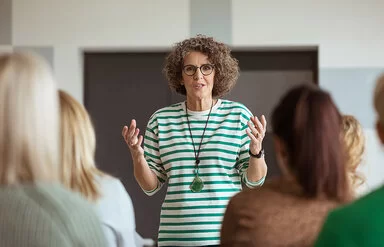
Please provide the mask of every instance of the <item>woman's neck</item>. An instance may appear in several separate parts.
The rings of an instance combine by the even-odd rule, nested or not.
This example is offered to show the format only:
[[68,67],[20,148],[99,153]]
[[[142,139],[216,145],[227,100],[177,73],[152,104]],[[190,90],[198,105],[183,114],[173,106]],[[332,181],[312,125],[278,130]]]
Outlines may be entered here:
[[217,101],[217,100],[212,98],[195,100],[191,100],[191,99],[187,97],[187,108],[192,111],[202,111],[209,110],[213,104],[214,105]]

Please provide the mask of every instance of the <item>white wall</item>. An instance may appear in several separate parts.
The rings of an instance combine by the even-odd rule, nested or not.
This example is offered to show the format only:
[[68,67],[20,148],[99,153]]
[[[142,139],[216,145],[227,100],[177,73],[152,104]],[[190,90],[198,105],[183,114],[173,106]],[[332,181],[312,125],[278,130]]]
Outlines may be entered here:
[[4,45],[0,45],[0,54],[5,53],[7,53],[12,52],[13,48],[12,50],[12,46]]
[[16,45],[49,45],[56,44],[77,45],[81,47],[88,46],[168,46],[170,42],[188,36],[189,17],[188,2],[175,0],[159,1],[143,0],[139,1],[119,0],[69,0],[65,1],[57,0],[13,0],[13,40]]
[[67,90],[82,102],[83,91],[82,74],[82,53],[84,49],[95,48],[105,48],[118,47],[127,49],[155,47],[168,47],[173,43],[189,36],[189,1],[168,0],[160,1],[142,0],[138,1],[126,0],[69,0],[65,1],[57,0],[13,0],[13,46],[54,46],[54,66],[58,79],[60,87]]
[[329,90],[343,113],[355,115],[363,125],[367,143],[366,163],[361,167],[367,178],[368,191],[380,185],[384,180],[384,153],[377,139],[374,127],[375,117],[372,105],[372,97],[375,77],[384,72],[384,17],[383,13],[384,7],[384,0],[369,0],[365,1],[351,0],[315,0],[311,1],[301,0],[278,1],[274,0],[232,0],[233,31],[233,46],[269,46],[294,45],[309,46],[314,45],[319,47],[320,86]]
[[384,67],[384,33],[383,29],[384,19],[383,11],[384,5],[384,0],[369,0],[365,1],[353,0],[314,0],[310,1],[302,0],[279,1],[275,0],[233,0],[232,12],[233,16],[233,45],[238,46],[271,45],[318,45],[320,49],[320,67]]
[[380,145],[375,129],[365,129],[364,132],[367,140],[366,151],[366,156],[365,160],[361,166],[360,169],[365,176],[367,180],[366,182],[368,191],[378,187],[384,184],[384,149],[382,145]]
[[[190,35],[190,10],[189,1],[181,0],[154,1],[150,0],[137,1],[129,0],[85,0],[81,1],[71,0],[13,0],[13,46],[53,46],[55,50],[55,64],[61,84],[73,84],[69,89],[76,95],[82,95],[82,67],[78,68],[79,58],[84,48],[99,47],[117,47],[129,49],[138,48],[164,48]],[[384,0],[368,0],[363,2],[355,0],[315,1],[297,0],[284,1],[254,0],[232,0],[232,38],[234,47],[255,46],[303,45],[319,45],[320,68],[359,67],[384,67],[384,32],[382,26],[384,22]]]

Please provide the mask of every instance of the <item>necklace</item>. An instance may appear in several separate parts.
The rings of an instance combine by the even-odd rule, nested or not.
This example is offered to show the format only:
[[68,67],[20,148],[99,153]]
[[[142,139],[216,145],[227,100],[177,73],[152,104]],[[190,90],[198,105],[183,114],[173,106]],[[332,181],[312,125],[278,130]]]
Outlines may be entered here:
[[195,168],[194,170],[195,176],[192,183],[191,182],[190,188],[192,192],[199,192],[203,189],[204,185],[203,181],[202,180],[199,176],[199,168],[198,166],[200,162],[199,157],[201,147],[204,137],[204,136],[213,106],[213,99],[212,102],[208,116],[205,125],[201,139],[199,146],[197,151],[196,152],[195,145],[192,134],[189,120],[188,115],[187,103],[185,102],[187,121],[189,130],[192,141],[194,151],[195,161]]

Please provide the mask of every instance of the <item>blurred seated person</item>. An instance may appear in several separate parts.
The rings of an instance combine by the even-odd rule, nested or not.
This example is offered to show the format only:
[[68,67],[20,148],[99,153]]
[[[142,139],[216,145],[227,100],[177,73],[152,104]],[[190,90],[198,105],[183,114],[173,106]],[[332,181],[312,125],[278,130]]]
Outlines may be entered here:
[[271,247],[278,246],[312,246],[325,217],[330,210],[352,199],[351,190],[347,176],[343,158],[343,145],[341,140],[342,126],[342,117],[334,102],[329,94],[315,86],[307,85],[302,85],[292,89],[284,95],[272,113],[272,126],[276,153],[279,166],[282,172],[282,176],[266,182],[264,186],[256,190],[249,190],[240,192],[231,199],[225,214],[221,234],[221,246],[234,246],[238,247],[265,246]]
[[[383,186],[363,197],[351,204],[337,209],[330,213],[323,227],[315,246],[317,247],[328,246],[356,246],[363,247],[384,246],[384,212],[382,208],[384,204],[384,186]],[[384,144],[384,74],[378,79],[374,95],[374,106],[377,114],[376,129],[381,144]]]
[[63,187],[60,180],[59,143],[59,114],[57,88],[50,69],[46,62],[36,55],[25,53],[13,53],[0,56],[0,246],[5,247],[80,247],[84,246],[105,247],[105,239],[100,222],[89,203],[81,197]]
[[356,196],[360,195],[366,190],[366,186],[365,179],[362,173],[358,170],[363,161],[365,153],[365,138],[363,130],[361,125],[355,117],[351,115],[343,115],[343,139],[345,147],[346,153],[346,166],[348,174],[349,179]]
[[144,241],[135,231],[136,228],[133,204],[129,196],[120,180],[104,173],[96,167],[95,162],[96,136],[91,120],[84,106],[66,92],[60,90],[59,92],[61,119],[61,142],[62,178],[65,186],[74,191],[79,193],[96,206],[94,207],[99,216],[108,242],[108,247],[128,247],[141,246],[149,241]]

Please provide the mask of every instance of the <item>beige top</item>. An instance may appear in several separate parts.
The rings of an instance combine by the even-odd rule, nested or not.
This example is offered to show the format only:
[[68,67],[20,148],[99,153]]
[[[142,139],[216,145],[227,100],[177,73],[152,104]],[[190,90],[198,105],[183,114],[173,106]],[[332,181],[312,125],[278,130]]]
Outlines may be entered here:
[[301,189],[293,183],[279,179],[267,182],[261,189],[246,190],[233,197],[229,204],[224,218],[221,235],[221,246],[237,246],[241,247],[262,246],[274,247],[277,246],[312,246],[317,236],[325,218],[330,210],[339,205],[337,202],[324,199],[308,199],[304,197]]

